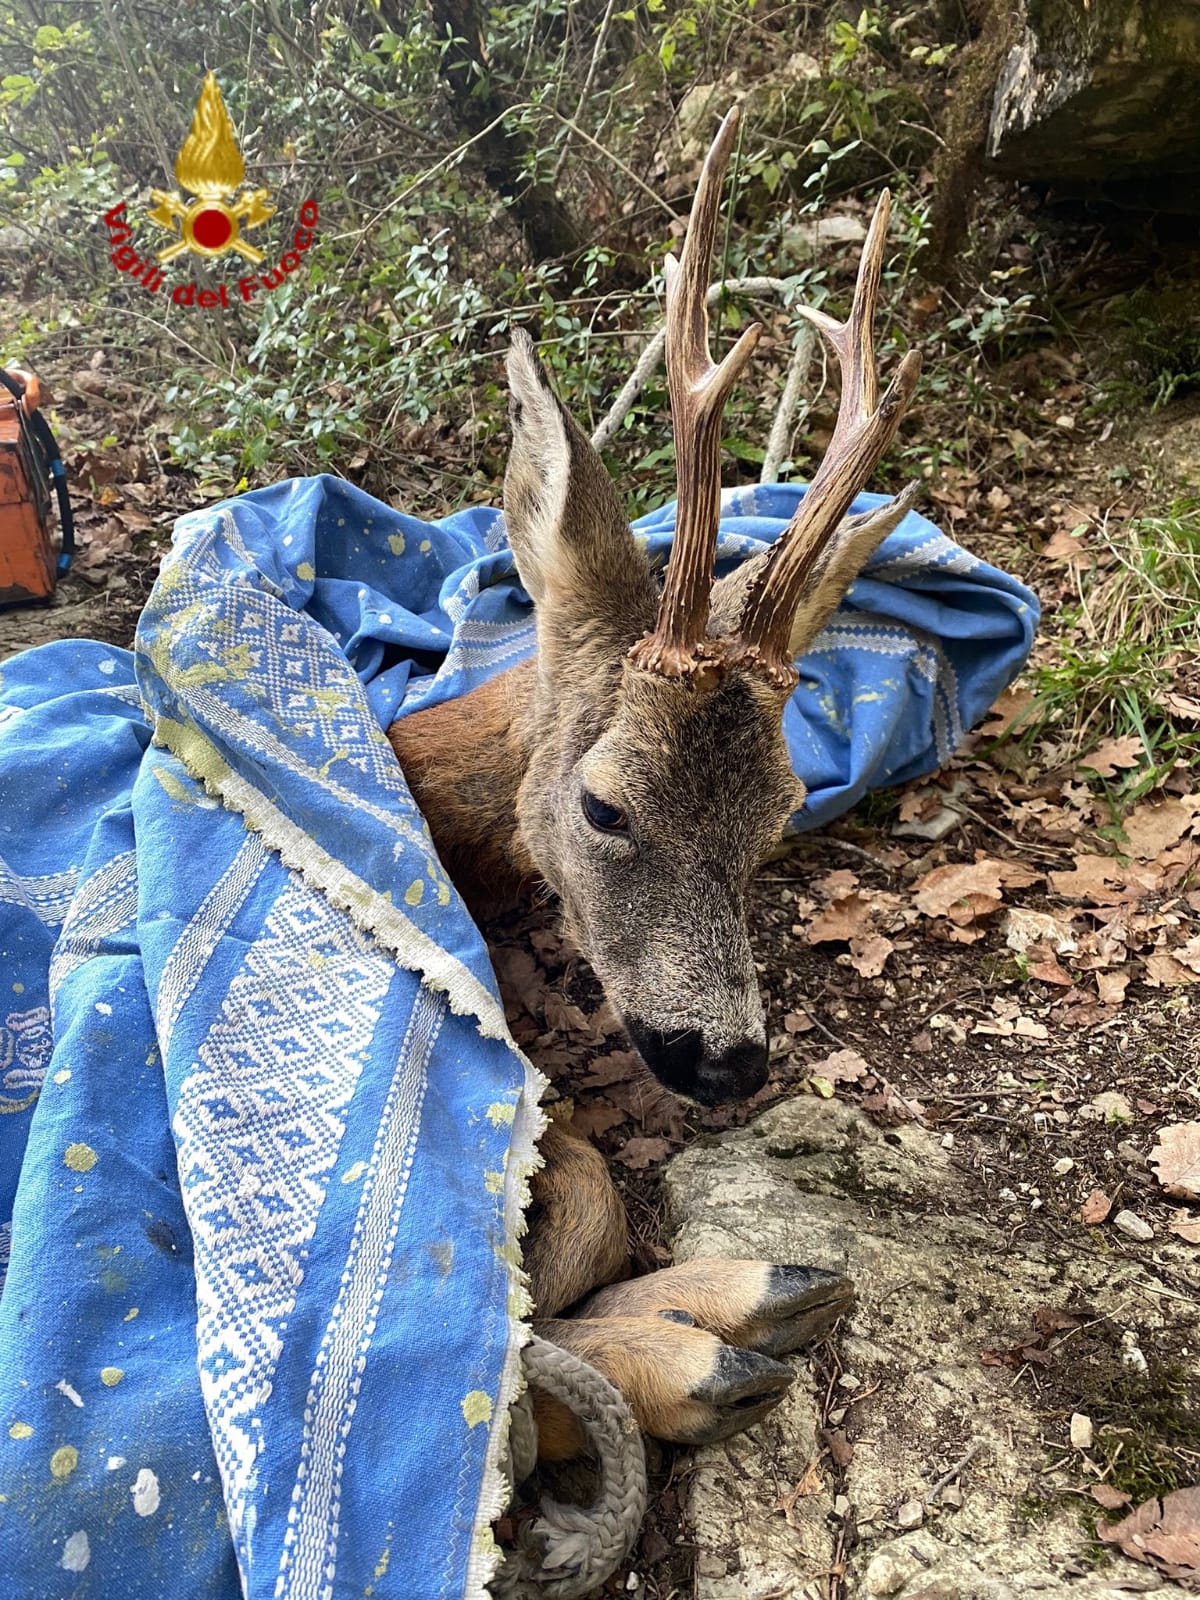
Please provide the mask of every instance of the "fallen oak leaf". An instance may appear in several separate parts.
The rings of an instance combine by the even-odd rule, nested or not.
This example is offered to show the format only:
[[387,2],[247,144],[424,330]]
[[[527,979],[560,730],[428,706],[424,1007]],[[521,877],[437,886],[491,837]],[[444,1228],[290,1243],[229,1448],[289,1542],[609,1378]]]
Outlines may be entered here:
[[782,1020],[786,1032],[791,1035],[809,1032],[813,1030],[815,1026],[812,1018],[805,1013],[787,1013]]
[[916,882],[913,895],[914,903],[920,911],[929,916],[948,916],[951,921],[964,925],[983,915],[987,915],[1001,908],[1001,864],[993,859],[975,863],[937,867]]
[[1200,974],[1181,964],[1172,954],[1165,951],[1156,951],[1145,958],[1144,964],[1147,983],[1152,987],[1180,987],[1200,983]]
[[1163,1189],[1173,1197],[1192,1201],[1200,1200],[1200,1122],[1188,1121],[1163,1128],[1149,1158]]
[[636,1136],[629,1139],[618,1153],[617,1158],[622,1164],[634,1170],[644,1170],[667,1155],[670,1149],[669,1141],[660,1137],[648,1137]]
[[1089,754],[1080,758],[1078,765],[1094,772],[1103,777],[1113,777],[1117,770],[1139,767],[1146,753],[1142,739],[1136,734],[1104,742]]
[[832,901],[807,927],[807,939],[810,944],[829,942],[849,942],[855,939],[869,936],[871,927],[870,905],[859,893],[851,893]]
[[576,1106],[572,1119],[572,1125],[587,1137],[601,1134],[628,1120],[628,1112],[601,1101],[585,1106]]
[[1130,981],[1130,974],[1121,970],[1098,970],[1096,974],[1097,989],[1102,1003],[1108,1006],[1120,1006],[1124,1002],[1126,990]]
[[1169,1226],[1169,1231],[1189,1243],[1200,1245],[1200,1217],[1185,1210],[1181,1209],[1173,1213]]
[[1096,1534],[1104,1542],[1117,1545],[1127,1556],[1152,1567],[1168,1577],[1188,1582],[1191,1587],[1200,1579],[1200,1486],[1190,1486],[1146,1501],[1117,1524],[1097,1523]]
[[1056,893],[1070,898],[1104,904],[1115,903],[1123,898],[1125,874],[1119,863],[1112,857],[1089,854],[1075,856],[1075,865],[1072,871],[1051,872],[1048,877]]
[[579,1007],[568,1002],[560,994],[550,991],[544,1000],[543,1015],[547,1027],[553,1031],[570,1033],[592,1039],[598,1039],[594,1032],[592,1023]]
[[1111,1213],[1113,1201],[1102,1189],[1093,1189],[1083,1201],[1080,1213],[1081,1221],[1088,1226],[1096,1226],[1103,1223]]
[[593,1058],[585,1075],[580,1081],[585,1087],[604,1087],[631,1079],[642,1072],[642,1064],[639,1056],[631,1050],[617,1050]]
[[1200,797],[1190,795],[1185,799],[1170,798],[1157,805],[1146,803],[1139,806],[1124,820],[1123,829],[1129,845],[1129,853],[1140,861],[1152,861],[1163,851],[1175,844],[1192,825],[1200,805]]
[[812,1071],[832,1083],[849,1083],[858,1081],[871,1071],[869,1064],[863,1056],[852,1049],[844,1048],[836,1051],[814,1066]]

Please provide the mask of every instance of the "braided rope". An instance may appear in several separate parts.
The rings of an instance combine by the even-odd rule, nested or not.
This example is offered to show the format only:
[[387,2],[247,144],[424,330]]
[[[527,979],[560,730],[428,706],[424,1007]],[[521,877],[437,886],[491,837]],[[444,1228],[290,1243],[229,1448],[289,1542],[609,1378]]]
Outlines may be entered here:
[[[647,1494],[644,1449],[639,1431],[620,1392],[593,1368],[569,1352],[534,1335],[521,1353],[526,1380],[570,1407],[584,1425],[599,1461],[600,1487],[594,1504],[583,1508],[544,1499],[539,1519],[523,1527],[517,1550],[509,1555],[491,1587],[498,1600],[579,1600],[603,1584],[634,1546],[646,1508]],[[509,1446],[515,1484],[536,1454],[536,1436],[530,1449],[531,1412],[527,1394],[514,1410]]]

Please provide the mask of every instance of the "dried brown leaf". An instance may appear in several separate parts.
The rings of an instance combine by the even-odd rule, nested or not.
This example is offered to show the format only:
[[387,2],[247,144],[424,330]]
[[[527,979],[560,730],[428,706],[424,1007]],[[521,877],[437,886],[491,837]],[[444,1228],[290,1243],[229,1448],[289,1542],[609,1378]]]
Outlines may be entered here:
[[960,926],[965,926],[979,916],[990,914],[1002,906],[1000,887],[1002,879],[1001,863],[986,859],[975,863],[943,866],[934,869],[914,884],[914,902],[919,910],[929,916],[947,916]]
[[869,935],[871,923],[870,905],[862,896],[855,892],[834,900],[812,920],[807,929],[807,939],[810,944],[839,941],[846,942]]
[[586,1106],[576,1106],[572,1119],[573,1126],[581,1133],[589,1137],[603,1133],[628,1120],[628,1113],[601,1100]]
[[1163,1128],[1149,1158],[1161,1185],[1167,1193],[1176,1198],[1192,1201],[1200,1200],[1200,1122],[1188,1121]]
[[856,1051],[849,1049],[839,1049],[812,1068],[812,1072],[823,1077],[832,1083],[847,1083],[859,1081],[871,1070],[868,1062]]
[[854,1457],[854,1448],[842,1430],[822,1429],[820,1435],[830,1452],[832,1459],[839,1468],[844,1469],[850,1465]]
[[588,1071],[581,1081],[586,1087],[605,1087],[641,1075],[642,1068],[639,1056],[634,1051],[619,1050],[595,1057],[591,1062]]
[[635,1170],[643,1170],[666,1156],[670,1149],[670,1144],[665,1138],[636,1136],[629,1139],[618,1153],[616,1158],[624,1165]]
[[1192,825],[1200,801],[1191,796],[1186,799],[1169,798],[1158,805],[1143,803],[1125,819],[1123,826],[1131,854],[1140,861],[1152,861],[1162,852],[1175,844]]
[[1172,1233],[1189,1243],[1200,1245],[1200,1216],[1183,1209],[1173,1212],[1169,1225],[1169,1229]]
[[1106,1220],[1112,1209],[1112,1200],[1102,1189],[1093,1189],[1083,1201],[1080,1214],[1081,1220],[1086,1226],[1097,1226]]
[[1128,1556],[1154,1568],[1164,1575],[1187,1583],[1192,1588],[1200,1577],[1200,1486],[1192,1486],[1146,1501],[1118,1524],[1097,1523],[1096,1532],[1101,1541],[1115,1544]]
[[1153,987],[1180,987],[1200,983],[1200,974],[1181,964],[1171,953],[1164,951],[1156,951],[1145,958],[1145,972],[1146,982]]
[[1069,872],[1062,871],[1049,873],[1051,885],[1058,894],[1071,898],[1103,904],[1119,901],[1123,894],[1123,880],[1123,873],[1119,863],[1112,857],[1089,854],[1076,856],[1074,869]]
[[1130,981],[1130,974],[1122,970],[1101,970],[1096,973],[1097,987],[1101,1001],[1107,1006],[1119,1006],[1124,1002],[1126,990]]
[[1105,742],[1079,760],[1079,766],[1090,769],[1101,776],[1111,777],[1119,770],[1137,767],[1144,758],[1145,748],[1142,739],[1134,734]]
[[561,995],[551,991],[546,996],[543,1009],[543,1013],[547,1027],[556,1031],[569,1033],[586,1038],[595,1038],[592,1022],[579,1007],[568,1002]]
[[1095,1501],[1106,1510],[1115,1510],[1131,1503],[1131,1498],[1129,1494],[1111,1485],[1105,1484],[1097,1484],[1092,1486],[1090,1492]]
[[865,978],[875,978],[882,974],[889,956],[894,951],[894,945],[885,935],[875,933],[865,937],[853,937],[850,942],[851,964],[858,973]]

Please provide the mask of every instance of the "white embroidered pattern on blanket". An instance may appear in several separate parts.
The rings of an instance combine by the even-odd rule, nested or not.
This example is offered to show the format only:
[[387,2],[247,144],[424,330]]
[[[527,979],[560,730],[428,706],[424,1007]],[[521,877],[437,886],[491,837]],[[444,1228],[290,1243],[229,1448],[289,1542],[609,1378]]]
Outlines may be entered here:
[[[361,1189],[359,1204],[337,1298],[321,1343],[306,1399],[300,1464],[292,1495],[276,1593],[277,1600],[322,1600],[337,1563],[342,1468],[382,1296],[388,1280],[418,1136],[429,1059],[447,1013],[445,997],[421,987],[396,1065]],[[461,1525],[446,1530],[450,1542],[461,1533]]]
[[321,896],[294,878],[284,888],[232,983],[218,1019],[198,1051],[197,1063],[181,1085],[174,1122],[183,1195],[195,1246],[198,1365],[238,1559],[246,1567],[253,1535],[250,1505],[261,1438],[258,1411],[266,1399],[304,1270],[305,1248],[313,1235],[345,1128],[345,1113],[364,1063],[396,967]]

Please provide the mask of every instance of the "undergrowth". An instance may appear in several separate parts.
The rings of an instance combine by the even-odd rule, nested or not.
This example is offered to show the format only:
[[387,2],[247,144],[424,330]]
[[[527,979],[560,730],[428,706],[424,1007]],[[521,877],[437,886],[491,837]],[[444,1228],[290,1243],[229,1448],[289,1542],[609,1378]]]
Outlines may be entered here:
[[1030,674],[1036,701],[1019,730],[1026,745],[1052,733],[1060,759],[1082,757],[1104,740],[1133,736],[1141,743],[1143,760],[1113,788],[1113,798],[1126,806],[1154,788],[1176,765],[1200,760],[1200,668],[1194,643],[1200,631],[1200,499],[1177,500],[1165,514],[1098,526],[1085,546],[1095,565],[1078,567],[1078,603],[1059,620],[1063,634],[1054,658]]

